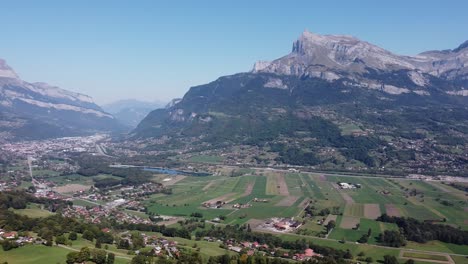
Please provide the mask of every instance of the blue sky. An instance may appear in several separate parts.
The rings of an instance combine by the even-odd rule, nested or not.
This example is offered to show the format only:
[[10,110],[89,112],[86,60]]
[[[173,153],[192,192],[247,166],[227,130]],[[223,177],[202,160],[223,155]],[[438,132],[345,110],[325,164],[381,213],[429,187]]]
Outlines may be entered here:
[[131,1],[46,1],[12,1],[0,0],[1,5],[2,37],[0,43],[0,58],[4,58],[25,81],[43,81],[70,90],[90,95],[99,103],[107,103],[119,99],[134,98],[148,100],[169,100],[175,97],[180,97],[192,86],[207,83],[221,76],[250,70],[255,61],[275,59],[289,53],[293,42],[304,29],[321,34],[342,34],[353,35],[399,54],[412,55],[426,50],[454,48],[468,39],[468,1],[283,1]]

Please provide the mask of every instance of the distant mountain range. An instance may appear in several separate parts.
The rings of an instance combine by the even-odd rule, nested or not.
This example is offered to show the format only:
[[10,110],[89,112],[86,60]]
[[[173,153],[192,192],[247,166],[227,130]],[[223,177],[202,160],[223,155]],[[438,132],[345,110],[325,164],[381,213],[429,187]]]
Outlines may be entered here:
[[0,140],[23,140],[82,135],[98,132],[106,132],[120,130],[123,128],[115,119],[111,114],[107,113],[94,103],[92,98],[86,95],[72,92],[44,83],[29,83],[20,79],[13,69],[7,65],[5,61],[0,58]]
[[[409,152],[415,160],[413,166],[423,166],[422,160],[446,159],[447,166],[454,170],[460,170],[460,161],[467,162],[467,157],[454,150],[454,154],[447,155],[447,148],[436,145],[442,142],[456,144],[464,143],[461,153],[465,153],[468,140],[468,41],[453,50],[430,51],[414,56],[400,56],[374,45],[351,36],[333,35],[320,35],[305,31],[293,44],[291,53],[274,61],[262,61],[255,63],[252,71],[223,77],[205,85],[192,87],[181,100],[166,108],[152,111],[131,134],[134,139],[168,137],[174,142],[185,143],[194,148],[198,145],[205,149],[238,144],[255,145],[278,154],[277,162],[306,165],[330,163],[345,164],[355,161],[366,167],[380,168],[403,162],[394,153]],[[416,139],[427,152],[406,148],[404,142]],[[334,155],[322,155],[326,151],[333,151]]]
[[145,116],[150,112],[155,109],[160,108],[165,106],[165,102],[158,101],[150,102],[132,99],[125,100],[120,100],[109,104],[103,105],[103,109],[108,112],[112,114],[119,122],[127,126],[132,129],[136,127]]

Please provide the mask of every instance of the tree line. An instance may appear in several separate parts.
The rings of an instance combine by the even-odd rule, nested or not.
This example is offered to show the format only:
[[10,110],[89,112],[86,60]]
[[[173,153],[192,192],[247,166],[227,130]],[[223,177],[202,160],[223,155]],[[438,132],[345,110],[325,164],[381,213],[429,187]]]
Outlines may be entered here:
[[448,243],[452,243],[460,245],[468,245],[468,231],[463,230],[447,225],[438,224],[434,224],[429,222],[423,222],[413,218],[397,217],[393,216],[389,216],[386,214],[384,214],[377,219],[378,221],[390,223],[395,223],[400,229],[407,240],[423,243],[433,240],[437,240]]

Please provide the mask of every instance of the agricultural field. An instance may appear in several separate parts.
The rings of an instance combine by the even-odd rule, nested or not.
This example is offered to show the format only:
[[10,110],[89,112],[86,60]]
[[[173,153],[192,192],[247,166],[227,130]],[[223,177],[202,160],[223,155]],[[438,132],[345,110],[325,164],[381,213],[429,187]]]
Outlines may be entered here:
[[21,247],[14,250],[7,251],[3,251],[3,249],[0,249],[0,262],[2,263],[6,262],[10,264],[33,263],[41,264],[58,263],[64,263],[66,259],[66,256],[71,250],[55,246],[53,247],[48,247],[41,245],[26,245],[28,246]]
[[[446,185],[439,187],[421,181],[411,180],[331,175],[307,173],[294,173],[263,170],[255,171],[242,172],[244,176],[230,177],[232,173],[226,172],[227,176],[186,177],[172,184],[173,195],[155,195],[147,203],[150,212],[162,215],[169,215],[186,217],[195,212],[201,212],[205,219],[211,219],[221,216],[226,216],[226,223],[244,223],[251,219],[264,219],[275,216],[294,217],[302,217],[301,213],[308,200],[318,209],[337,207],[344,216],[365,220],[374,220],[382,214],[387,213],[391,215],[412,217],[422,220],[441,220],[445,218],[447,223],[457,225],[464,229],[468,228],[464,220],[466,201],[462,199],[461,194],[456,192],[444,195],[443,199],[454,204],[447,207],[437,200],[443,192],[442,188],[452,191],[453,187]],[[424,201],[418,196],[409,196],[407,189],[411,186],[424,192]],[[359,184],[362,188],[352,189],[340,189],[337,182],[345,182],[353,184]],[[214,203],[219,200],[225,203],[221,208],[206,208],[201,205],[205,203]],[[233,204],[251,204],[246,208],[234,209]],[[267,200],[265,202],[253,202],[254,198]]]
[[[453,187],[439,183],[429,183],[415,180],[379,178],[365,176],[361,177],[312,173],[298,173],[262,170],[246,171],[242,173],[232,173],[236,170],[225,171],[224,175],[201,177],[186,177],[170,186],[174,194],[169,195],[159,194],[153,196],[147,203],[150,212],[155,214],[188,217],[194,212],[202,213],[203,217],[209,221],[220,216],[223,220],[221,224],[248,224],[255,225],[273,217],[289,217],[304,222],[299,229],[288,234],[294,237],[316,238],[320,234],[324,234],[326,223],[318,223],[324,219],[334,219],[337,225],[328,235],[326,240],[319,240],[323,244],[344,241],[346,246],[356,242],[365,234],[371,233],[367,244],[357,246],[373,251],[372,245],[378,245],[378,235],[386,230],[399,230],[395,224],[383,223],[375,220],[384,212],[391,215],[412,217],[422,220],[441,220],[445,218],[448,224],[456,225],[465,230],[468,226],[464,221],[466,213],[466,200],[462,191],[455,192]],[[448,253],[467,254],[466,250],[456,245],[437,242],[431,242],[424,244],[409,242],[405,249],[425,250]],[[316,216],[309,218],[304,215],[303,210],[310,203],[318,211],[325,209],[333,210],[335,215]],[[360,188],[344,189],[340,188],[338,181],[361,186]],[[205,208],[202,203],[215,203],[219,201],[226,203],[218,208]],[[418,189],[418,195],[409,195],[412,188]],[[454,204],[450,206],[443,205],[440,198]],[[233,208],[234,204],[250,205],[242,208]],[[399,255],[400,251],[396,250],[391,253],[404,261]],[[376,252],[375,257],[381,256],[381,252]],[[420,197],[421,191],[425,197]]]

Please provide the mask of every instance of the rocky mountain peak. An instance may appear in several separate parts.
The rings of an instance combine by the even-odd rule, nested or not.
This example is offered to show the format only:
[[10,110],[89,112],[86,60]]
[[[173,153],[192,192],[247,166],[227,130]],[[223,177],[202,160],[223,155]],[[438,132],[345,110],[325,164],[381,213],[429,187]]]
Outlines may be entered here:
[[455,52],[457,52],[467,49],[468,51],[468,40],[467,40],[458,47],[455,49],[451,51]]
[[6,62],[6,61],[0,58],[0,78],[12,78],[17,79],[19,78],[17,74],[14,71]]
[[310,32],[306,30],[301,35],[293,44],[292,52],[288,55],[268,63],[262,62],[257,62],[254,67],[253,72],[262,72],[273,73],[281,75],[292,75],[316,77],[331,80],[341,79],[343,71],[349,74],[362,74],[366,72],[369,67],[380,71],[406,69],[413,69],[416,67],[405,57],[399,56],[377,46],[348,35],[321,35]]
[[292,53],[298,53],[302,55],[310,54],[316,50],[313,50],[320,46],[323,47],[334,48],[338,48],[346,46],[352,46],[357,44],[361,41],[353,36],[343,35],[321,35],[313,33],[307,30],[305,30],[297,40],[293,44]]

